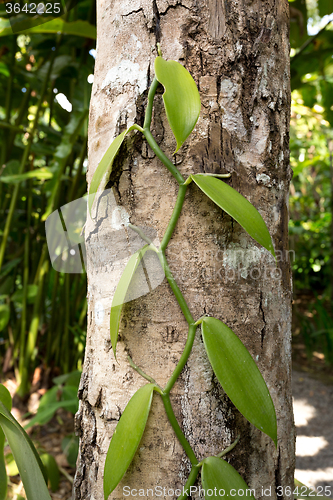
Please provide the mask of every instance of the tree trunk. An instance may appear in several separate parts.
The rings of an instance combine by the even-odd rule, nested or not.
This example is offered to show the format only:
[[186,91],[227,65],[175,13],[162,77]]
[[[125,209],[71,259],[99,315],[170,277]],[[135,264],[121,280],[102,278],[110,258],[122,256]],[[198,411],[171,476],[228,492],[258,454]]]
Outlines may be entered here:
[[[98,47],[90,112],[88,183],[107,148],[117,135],[135,122],[142,126],[148,86],[152,80],[157,41],[161,44],[164,59],[178,60],[190,71],[198,86],[202,102],[201,114],[193,133],[173,158],[184,178],[193,173],[231,173],[229,184],[246,197],[261,213],[272,236],[278,259],[277,269],[271,255],[252,240],[245,231],[192,184],[188,188],[182,213],[167,251],[168,262],[195,319],[207,314],[223,321],[239,336],[254,358],[267,384],[276,408],[278,423],[278,449],[269,438],[247,422],[234,407],[215,378],[205,353],[199,327],[190,357],[171,394],[175,414],[198,459],[218,454],[240,434],[240,441],[227,458],[251,488],[256,488],[256,498],[291,498],[289,487],[293,485],[294,459],[294,436],[291,389],[291,278],[288,252],[288,193],[290,177],[288,141],[290,105],[289,74],[288,0],[183,0],[115,0],[98,3]],[[74,485],[75,500],[103,499],[103,471],[106,454],[114,429],[129,399],[145,381],[128,365],[127,354],[145,372],[150,374],[163,388],[183,352],[187,334],[187,324],[166,280],[148,294],[124,305],[116,363],[111,348],[109,330],[110,305],[124,262],[111,264],[116,226],[110,227],[110,218],[104,217],[97,226],[87,222],[86,231],[89,317],[84,370],[79,391],[80,408],[76,418],[76,427],[81,439],[79,459]],[[111,178],[115,200],[134,225],[152,228],[161,240],[174,207],[178,184],[136,132],[126,141],[114,166]],[[173,489],[182,488],[189,474],[190,464],[169,423],[160,397],[155,395],[146,430],[131,466],[110,498],[124,499],[124,485],[137,490],[159,487]],[[153,134],[163,151],[171,158],[176,144],[167,122],[160,93],[154,100]],[[170,498],[167,491],[160,498]]]

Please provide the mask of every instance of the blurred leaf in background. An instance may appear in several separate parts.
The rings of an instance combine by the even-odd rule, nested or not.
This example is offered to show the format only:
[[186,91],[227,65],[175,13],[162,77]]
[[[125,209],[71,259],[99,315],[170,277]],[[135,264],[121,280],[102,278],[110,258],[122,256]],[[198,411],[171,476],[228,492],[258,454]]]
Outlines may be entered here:
[[290,207],[290,246],[294,253],[292,264],[294,279],[295,313],[300,318],[295,333],[301,333],[307,354],[311,359],[313,351],[320,350],[327,364],[333,365],[333,320],[332,311],[333,289],[333,224],[332,220],[333,198],[333,165],[332,161],[333,137],[333,8],[331,0],[297,0],[290,2],[291,14],[291,67],[292,109],[290,134],[291,164],[294,173],[291,186]]

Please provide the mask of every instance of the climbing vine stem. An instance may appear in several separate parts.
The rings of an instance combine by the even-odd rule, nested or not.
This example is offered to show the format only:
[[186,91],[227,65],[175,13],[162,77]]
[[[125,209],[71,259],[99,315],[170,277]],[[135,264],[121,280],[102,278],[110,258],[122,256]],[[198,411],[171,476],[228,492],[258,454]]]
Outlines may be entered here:
[[159,83],[165,88],[163,99],[168,121],[177,142],[177,152],[192,131],[199,116],[201,107],[200,97],[194,80],[184,67],[175,61],[164,61],[159,47],[158,56],[155,60],[155,77],[149,90],[143,128],[135,123],[113,141],[97,169],[92,182],[91,194],[95,195],[103,179],[107,179],[112,167],[112,163],[126,134],[135,129],[143,134],[155,154],[176,180],[179,186],[176,202],[159,248],[136,225],[128,224],[147,244],[131,256],[113,297],[110,316],[110,331],[112,346],[115,356],[120,321],[122,304],[136,269],[143,259],[148,250],[154,251],[157,255],[168,283],[188,324],[187,340],[179,360],[164,388],[160,387],[151,375],[144,372],[129,357],[129,364],[149,383],[140,387],[126,406],[110,444],[104,468],[104,496],[106,500],[122,479],[138,447],[146,425],[154,392],[160,393],[168,419],[192,466],[188,479],[178,500],[185,500],[201,469],[202,485],[208,490],[225,490],[228,497],[231,485],[238,490],[247,489],[247,485],[238,473],[222,457],[237,445],[239,437],[223,451],[215,456],[204,458],[199,462],[175,415],[170,398],[170,394],[189,358],[194,343],[197,327],[201,325],[203,343],[214,372],[226,393],[239,411],[254,425],[269,436],[277,446],[277,430],[275,409],[267,387],[251,355],[234,332],[220,320],[209,316],[194,319],[187,303],[170,269],[166,254],[168,245],[176,228],[184,203],[188,186],[193,181],[191,189],[197,187],[218,206],[234,218],[252,237],[275,257],[274,247],[266,225],[258,211],[239,193],[216,177],[230,177],[229,173],[217,174],[190,174],[186,181],[174,164],[160,148],[150,130],[153,116],[153,102]]

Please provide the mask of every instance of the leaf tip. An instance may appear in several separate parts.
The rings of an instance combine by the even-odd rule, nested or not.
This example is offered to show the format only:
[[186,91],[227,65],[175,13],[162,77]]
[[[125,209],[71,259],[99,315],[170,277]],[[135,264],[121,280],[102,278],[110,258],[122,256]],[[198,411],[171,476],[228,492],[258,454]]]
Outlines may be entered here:
[[119,363],[117,359],[116,352],[116,346],[112,347],[112,348],[114,355],[115,360],[119,366]]

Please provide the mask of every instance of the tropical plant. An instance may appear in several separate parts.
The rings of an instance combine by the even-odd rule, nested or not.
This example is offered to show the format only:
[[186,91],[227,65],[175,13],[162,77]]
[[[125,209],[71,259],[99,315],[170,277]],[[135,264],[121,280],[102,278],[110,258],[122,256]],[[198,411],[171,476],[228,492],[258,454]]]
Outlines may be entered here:
[[90,53],[95,45],[95,4],[89,0],[81,2],[63,17],[42,24],[20,34],[13,34],[12,28],[17,18],[5,19],[5,4],[0,4],[0,14],[3,18],[0,31],[1,56],[0,71],[0,129],[1,151],[0,192],[1,231],[0,258],[0,324],[1,338],[0,353],[5,359],[3,371],[13,368],[20,385],[18,393],[22,396],[28,392],[32,374],[37,365],[50,366],[57,372],[67,372],[81,367],[85,338],[86,310],[86,279],[84,273],[73,275],[58,272],[50,266],[45,236],[45,220],[56,209],[83,195],[86,190],[85,180],[87,133],[87,120],[94,60]]

